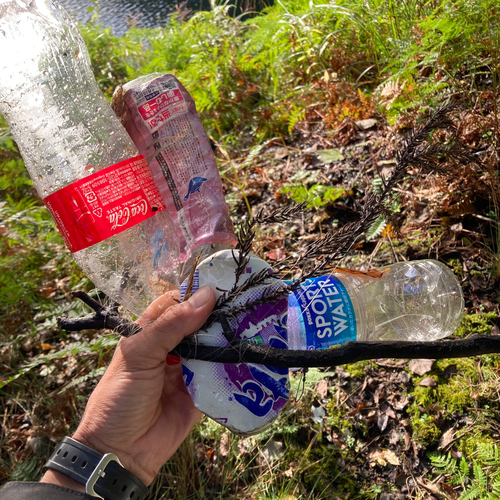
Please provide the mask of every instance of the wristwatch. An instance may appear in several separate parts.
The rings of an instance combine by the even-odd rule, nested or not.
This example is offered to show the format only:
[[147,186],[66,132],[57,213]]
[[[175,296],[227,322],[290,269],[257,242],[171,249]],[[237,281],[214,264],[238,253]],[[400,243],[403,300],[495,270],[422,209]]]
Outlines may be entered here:
[[69,437],[65,437],[45,465],[45,468],[55,470],[84,485],[87,493],[92,496],[106,500],[146,500],[149,494],[149,490],[145,484],[122,466],[117,456],[113,453],[101,454]]

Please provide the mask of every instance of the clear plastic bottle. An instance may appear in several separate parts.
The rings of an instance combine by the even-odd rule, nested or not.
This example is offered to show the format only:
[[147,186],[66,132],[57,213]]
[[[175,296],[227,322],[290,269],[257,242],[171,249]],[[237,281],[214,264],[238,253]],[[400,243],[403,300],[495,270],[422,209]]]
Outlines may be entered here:
[[462,291],[457,279],[450,269],[441,263],[433,260],[421,260],[394,264],[377,273],[338,272],[333,275],[308,280],[299,291],[289,296],[288,323],[289,349],[320,349],[341,344],[349,340],[369,341],[374,340],[431,341],[446,337],[454,332],[460,324],[464,311],[464,303]]
[[[137,149],[99,89],[93,74],[88,52],[75,24],[59,4],[50,0],[0,0],[0,111],[8,121],[35,187],[53,215],[61,230],[59,214],[51,201],[58,196],[58,203],[75,204],[79,217],[74,229],[83,232],[83,238],[97,232],[101,240],[83,249],[73,245],[71,230],[62,231],[76,261],[96,286],[135,313],[140,313],[153,298],[172,286],[177,286],[178,243],[170,216],[161,204],[152,201],[158,198],[147,165],[138,155]],[[83,184],[82,179],[89,180],[93,174],[94,183],[108,198],[98,207],[88,192],[89,184]],[[105,220],[114,221],[112,229],[99,233],[92,224]],[[138,184],[143,186],[142,196],[130,194],[122,198]],[[73,198],[67,193],[78,186],[81,198]],[[123,166],[106,171],[96,178],[97,173],[118,164]]]

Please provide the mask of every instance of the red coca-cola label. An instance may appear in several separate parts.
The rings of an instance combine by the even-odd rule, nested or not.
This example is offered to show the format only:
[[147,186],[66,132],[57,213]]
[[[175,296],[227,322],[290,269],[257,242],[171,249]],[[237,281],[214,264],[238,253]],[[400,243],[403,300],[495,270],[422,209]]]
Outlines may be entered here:
[[108,167],[75,182],[53,193],[44,199],[45,204],[53,217],[59,230],[71,252],[77,252],[102,241],[148,219],[166,208],[144,156],[140,155]]

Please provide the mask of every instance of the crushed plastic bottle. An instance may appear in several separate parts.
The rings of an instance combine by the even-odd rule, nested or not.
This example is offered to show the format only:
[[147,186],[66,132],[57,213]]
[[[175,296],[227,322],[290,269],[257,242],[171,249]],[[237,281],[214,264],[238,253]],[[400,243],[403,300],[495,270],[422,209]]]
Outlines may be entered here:
[[175,224],[180,245],[180,257],[181,265],[179,271],[181,282],[190,271],[195,259],[199,260],[219,250],[235,247],[237,243],[233,226],[225,200],[218,168],[209,140],[196,110],[194,100],[186,89],[174,75],[157,73],[140,77],[117,89],[113,97],[113,107],[139,150],[146,158],[170,215]]
[[[204,413],[233,432],[242,435],[249,435],[261,432],[274,421],[288,401],[289,393],[288,369],[248,363],[228,364],[182,359],[184,381],[195,405]],[[277,301],[264,303],[250,310],[228,318],[229,325],[237,338],[260,345],[268,345],[276,348],[287,349],[286,319],[288,299],[286,295]],[[236,251],[224,250],[207,258],[197,267],[193,281],[193,292],[202,286],[207,285],[213,288],[218,299],[226,291],[230,291],[235,283]],[[261,297],[264,292],[268,293],[270,286],[273,290],[284,286],[282,281],[270,277],[265,284],[250,289],[242,293],[231,303],[231,307],[240,306]],[[215,323],[206,331],[199,331],[196,335],[196,341],[205,345],[225,347],[230,345],[223,333],[220,323]],[[266,262],[250,254],[250,259],[238,283],[240,286],[253,275],[266,269],[272,274],[272,269]],[[181,293],[186,289],[184,283]]]
[[[277,301],[265,300],[256,307],[227,317],[231,328],[239,339],[283,349],[306,350],[324,349],[352,340],[371,340],[430,341],[445,337],[453,333],[459,325],[464,311],[463,293],[457,279],[445,265],[433,260],[397,263],[382,270],[368,273],[340,270],[334,274],[308,280],[296,291]],[[235,365],[193,360],[183,360],[183,372],[186,385],[196,406],[207,415],[236,433],[246,435],[258,433],[272,424],[285,404],[289,394],[287,370],[268,366],[239,364]],[[236,251],[224,251],[213,255],[200,264],[194,276],[194,290],[203,285],[211,286],[218,296],[235,286]],[[250,256],[248,267],[238,286],[262,269],[269,269],[270,277],[267,283],[249,289],[224,307],[229,309],[259,299],[271,289],[277,289],[284,285],[280,280],[273,278],[270,266],[256,256]],[[208,330],[195,333],[195,340],[204,345],[223,347],[228,345],[220,324],[215,322]]]
[[98,288],[136,314],[141,313],[155,297],[167,290],[178,286],[179,245],[174,226],[147,164],[100,91],[93,75],[88,51],[74,22],[57,2],[48,0],[0,0],[0,111],[7,120],[37,191],[51,213],[75,260]]

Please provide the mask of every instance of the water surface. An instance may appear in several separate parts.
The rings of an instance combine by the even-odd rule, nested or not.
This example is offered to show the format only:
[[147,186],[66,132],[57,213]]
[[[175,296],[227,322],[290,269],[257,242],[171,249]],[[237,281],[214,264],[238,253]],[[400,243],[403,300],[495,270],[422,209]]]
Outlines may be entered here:
[[[118,35],[122,35],[132,23],[141,27],[155,27],[164,25],[167,19],[169,14],[176,10],[177,0],[100,0],[96,3],[91,0],[59,0],[62,5],[72,16],[76,20],[85,23],[91,19],[93,9],[97,8],[98,15],[100,23],[104,26],[112,28],[114,34]],[[199,2],[191,0],[189,4],[190,8],[197,9]]]

